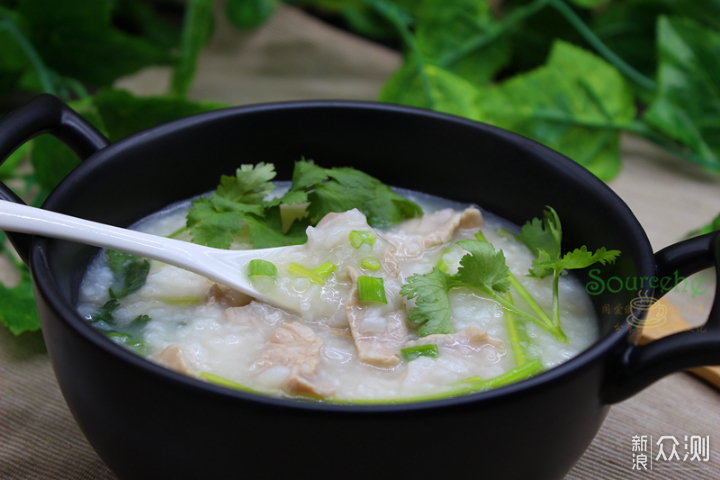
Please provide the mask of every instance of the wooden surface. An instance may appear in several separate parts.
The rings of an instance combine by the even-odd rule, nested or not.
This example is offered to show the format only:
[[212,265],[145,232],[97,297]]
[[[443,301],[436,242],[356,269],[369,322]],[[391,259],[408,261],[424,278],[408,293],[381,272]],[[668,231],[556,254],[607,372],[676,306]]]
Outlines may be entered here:
[[[201,70],[191,91],[191,97],[240,104],[282,100],[325,98],[374,100],[384,80],[397,68],[401,60],[396,53],[331,28],[290,8],[282,8],[266,26],[252,33],[236,33],[220,19],[216,38],[200,59]],[[600,432],[584,456],[568,475],[567,480],[590,479],[720,479],[720,392],[687,374],[674,374],[658,382],[631,399],[614,406]],[[0,329],[0,479],[116,479],[86,443],[62,400],[39,335],[27,334],[15,339],[6,329]],[[677,241],[688,231],[707,223],[720,211],[720,178],[710,178],[683,162],[636,138],[623,138],[623,171],[610,185],[628,204],[646,230],[656,251]],[[664,435],[674,435],[682,442],[684,435],[710,437],[710,457],[708,462],[656,462],[652,471],[633,470],[632,438],[642,435],[656,439]],[[697,274],[705,278],[706,294],[694,296],[687,292],[674,292],[666,298],[692,326],[703,323],[715,291],[713,271]],[[169,77],[168,69],[151,68],[118,83],[138,93],[163,93]],[[0,274],[11,281],[13,273],[0,265]]]

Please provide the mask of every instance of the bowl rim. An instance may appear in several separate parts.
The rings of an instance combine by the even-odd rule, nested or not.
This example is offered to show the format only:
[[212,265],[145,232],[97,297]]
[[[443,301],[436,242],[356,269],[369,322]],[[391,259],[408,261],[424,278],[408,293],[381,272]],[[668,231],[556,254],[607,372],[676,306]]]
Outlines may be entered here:
[[[53,239],[33,236],[30,249],[31,269],[36,286],[64,323],[87,342],[133,367],[156,376],[158,380],[226,400],[259,403],[267,406],[317,412],[352,413],[390,413],[404,411],[420,411],[466,405],[470,403],[490,403],[530,391],[548,388],[567,377],[587,369],[624,341],[630,341],[631,325],[627,322],[621,322],[619,328],[613,329],[577,355],[559,365],[528,379],[498,388],[458,396],[411,402],[365,404],[347,404],[292,398],[275,397],[227,388],[172,371],[136,354],[106,338],[88,323],[64,297],[51,274],[45,253]],[[528,138],[488,124],[425,109],[378,102],[337,100],[312,100],[265,103],[232,107],[197,114],[162,124],[136,133],[114,143],[88,157],[51,192],[43,206],[52,210],[57,200],[73,192],[72,179],[93,168],[95,164],[122,154],[123,149],[147,142],[153,142],[153,138],[209,121],[242,115],[298,109],[348,109],[398,113],[402,115],[418,116],[478,129],[509,142],[545,162],[555,162],[587,187],[601,191],[614,205],[633,229],[629,233],[642,248],[643,258],[637,258],[639,275],[654,275],[655,266],[651,245],[644,230],[628,206],[613,190],[586,169],[558,152]]]

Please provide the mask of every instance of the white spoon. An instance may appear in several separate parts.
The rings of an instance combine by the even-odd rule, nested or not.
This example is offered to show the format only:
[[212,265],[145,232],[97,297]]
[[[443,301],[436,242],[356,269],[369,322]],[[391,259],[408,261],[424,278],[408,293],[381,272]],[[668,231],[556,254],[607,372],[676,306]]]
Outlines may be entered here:
[[281,252],[287,252],[302,246],[295,246],[253,250],[223,250],[107,225],[16,203],[0,200],[0,230],[32,234],[67,240],[121,251],[160,261],[195,273],[266,303],[295,312],[296,308],[255,289],[247,274],[247,264],[254,259],[265,259]]

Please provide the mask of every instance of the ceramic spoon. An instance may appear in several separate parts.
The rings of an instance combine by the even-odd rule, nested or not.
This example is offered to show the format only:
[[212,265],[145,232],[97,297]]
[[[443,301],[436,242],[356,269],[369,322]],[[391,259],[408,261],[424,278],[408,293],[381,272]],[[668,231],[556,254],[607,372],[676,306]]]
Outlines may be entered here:
[[0,230],[32,234],[61,239],[117,250],[156,260],[188,270],[274,306],[297,312],[297,308],[256,290],[247,275],[247,264],[254,259],[263,259],[300,248],[295,246],[253,250],[223,250],[98,223],[25,205],[0,200]]

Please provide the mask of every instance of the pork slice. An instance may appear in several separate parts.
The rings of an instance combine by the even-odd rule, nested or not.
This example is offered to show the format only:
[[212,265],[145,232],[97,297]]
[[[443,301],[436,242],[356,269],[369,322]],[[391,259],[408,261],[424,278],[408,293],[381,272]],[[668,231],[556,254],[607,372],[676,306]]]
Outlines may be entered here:
[[180,347],[176,344],[172,344],[153,356],[153,359],[158,363],[165,367],[182,374],[190,375],[184,355]]
[[383,236],[396,247],[395,255],[400,258],[408,258],[420,255],[424,251],[434,246],[441,245],[450,241],[457,230],[462,229],[479,228],[482,223],[482,214],[476,207],[466,208],[463,212],[456,212],[451,209],[446,209],[424,216],[417,220],[407,222],[409,226],[409,232],[389,233]]
[[407,319],[404,307],[388,311],[384,308],[374,306],[360,305],[357,284],[358,271],[350,267],[347,272],[352,280],[352,286],[345,309],[350,330],[358,353],[359,359],[363,362],[379,366],[387,367],[397,364],[400,360],[400,348],[405,342],[407,338]]
[[275,366],[282,365],[288,367],[290,371],[284,385],[284,389],[290,393],[303,394],[321,397],[331,396],[334,392],[333,388],[316,378],[315,374],[320,360],[320,353],[323,343],[312,329],[298,322],[284,323],[272,333],[267,347],[256,359],[251,368],[261,372]]
[[211,306],[217,303],[219,306],[227,308],[232,307],[242,307],[247,305],[254,299],[248,295],[247,295],[220,284],[214,283],[210,288],[207,295],[206,300],[208,306]]
[[474,325],[471,325],[464,331],[451,334],[435,334],[424,337],[414,341],[410,341],[405,344],[405,347],[411,347],[420,345],[435,344],[439,346],[451,347],[461,345],[466,345],[478,348],[486,345],[490,345],[497,348],[502,346],[503,342],[498,338],[488,335],[486,331],[481,329]]

